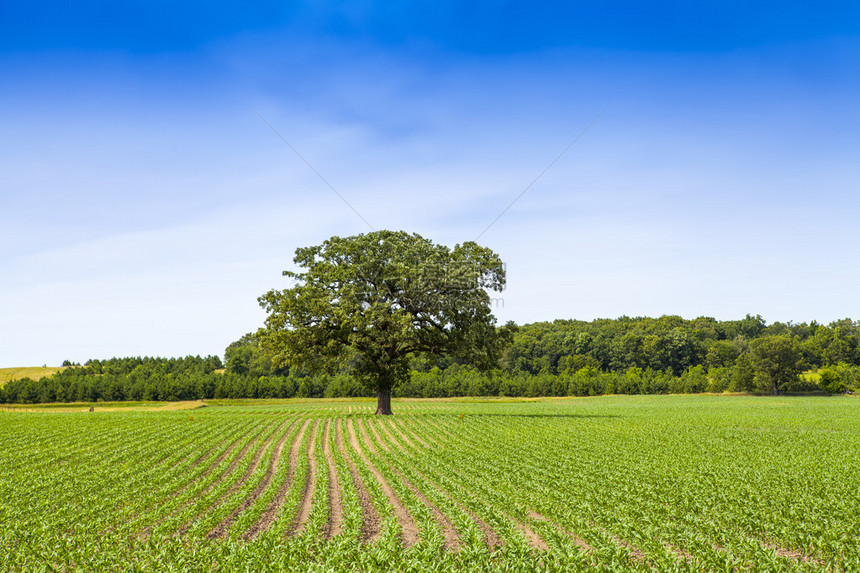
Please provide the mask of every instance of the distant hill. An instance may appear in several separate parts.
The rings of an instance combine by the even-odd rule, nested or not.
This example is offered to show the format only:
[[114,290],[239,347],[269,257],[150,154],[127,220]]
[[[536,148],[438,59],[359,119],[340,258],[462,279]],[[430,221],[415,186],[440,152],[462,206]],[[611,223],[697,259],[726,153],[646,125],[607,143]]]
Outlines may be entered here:
[[49,376],[57,372],[65,369],[67,367],[13,367],[11,368],[0,368],[0,388],[8,381],[24,378],[29,378],[36,380]]

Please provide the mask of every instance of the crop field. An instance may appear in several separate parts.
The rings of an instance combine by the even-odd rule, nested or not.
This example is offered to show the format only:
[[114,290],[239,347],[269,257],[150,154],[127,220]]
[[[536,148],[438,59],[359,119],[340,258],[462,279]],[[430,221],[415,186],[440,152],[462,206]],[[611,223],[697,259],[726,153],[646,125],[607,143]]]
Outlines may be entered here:
[[512,401],[394,400],[392,417],[373,417],[374,402],[345,400],[215,405],[194,410],[61,412],[0,411],[0,568],[4,571],[213,571],[463,570],[858,571],[860,564],[860,402],[852,397],[778,398],[704,396],[654,396]]

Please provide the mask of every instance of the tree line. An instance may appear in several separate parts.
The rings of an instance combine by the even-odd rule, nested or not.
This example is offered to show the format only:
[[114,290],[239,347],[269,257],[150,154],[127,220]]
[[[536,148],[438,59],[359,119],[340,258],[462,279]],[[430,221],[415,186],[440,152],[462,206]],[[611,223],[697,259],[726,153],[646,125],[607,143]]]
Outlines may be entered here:
[[748,315],[741,320],[721,321],[707,317],[686,320],[678,316],[602,319],[589,322],[569,320],[529,324],[519,328],[505,358],[503,369],[514,372],[556,374],[571,373],[590,367],[605,372],[626,372],[631,369],[667,373],[677,377],[702,372],[713,380],[730,380],[725,389],[774,393],[782,391],[800,391],[810,387],[799,374],[806,370],[818,370],[826,388],[837,393],[852,383],[852,373],[860,363],[860,323],[846,318],[824,326],[814,321],[808,323],[776,322],[769,325],[758,315]]
[[[518,326],[496,369],[484,373],[456,356],[433,357],[417,354],[410,359],[410,377],[392,392],[397,397],[505,396],[582,396],[608,394],[648,394],[718,392],[823,392],[836,393],[860,389],[860,322],[845,319],[825,325],[815,323],[767,323],[759,316],[747,316],[742,320],[722,321],[704,317],[688,320],[675,316],[605,319],[591,321],[559,320]],[[348,373],[350,364],[343,363],[340,373],[314,375],[299,368],[277,368],[255,334],[247,334],[226,348],[223,362],[218,356],[174,358],[117,358],[89,361],[81,366],[73,366],[39,380],[23,379],[8,382],[0,391],[1,403],[85,402],[138,400],[157,401],[227,398],[346,397],[369,396],[373,393]]]

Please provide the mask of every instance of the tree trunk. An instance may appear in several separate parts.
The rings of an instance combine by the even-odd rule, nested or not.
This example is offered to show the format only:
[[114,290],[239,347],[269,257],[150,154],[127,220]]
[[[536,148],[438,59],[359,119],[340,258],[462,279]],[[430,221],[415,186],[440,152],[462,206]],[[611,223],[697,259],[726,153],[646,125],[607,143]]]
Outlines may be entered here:
[[378,391],[377,394],[377,408],[375,414],[378,415],[392,415],[393,413],[391,409],[391,396],[390,391],[386,392]]

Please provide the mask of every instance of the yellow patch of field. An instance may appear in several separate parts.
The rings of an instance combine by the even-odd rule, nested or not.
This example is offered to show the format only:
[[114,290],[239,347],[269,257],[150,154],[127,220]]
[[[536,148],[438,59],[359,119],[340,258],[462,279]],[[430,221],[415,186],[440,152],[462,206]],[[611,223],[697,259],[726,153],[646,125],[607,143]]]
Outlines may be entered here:
[[0,368],[0,386],[9,381],[24,378],[29,378],[37,380],[63,370],[67,367],[12,367],[10,368]]
[[164,404],[160,407],[154,409],[165,411],[185,410],[202,408],[207,406],[202,400],[196,400],[194,401],[187,401],[171,402]]
[[90,403],[82,402],[38,404],[6,404],[0,405],[0,411],[25,413],[78,412],[87,412],[92,408],[93,412],[155,411],[171,411],[192,410],[208,406],[201,399],[192,401],[160,402],[102,402]]

